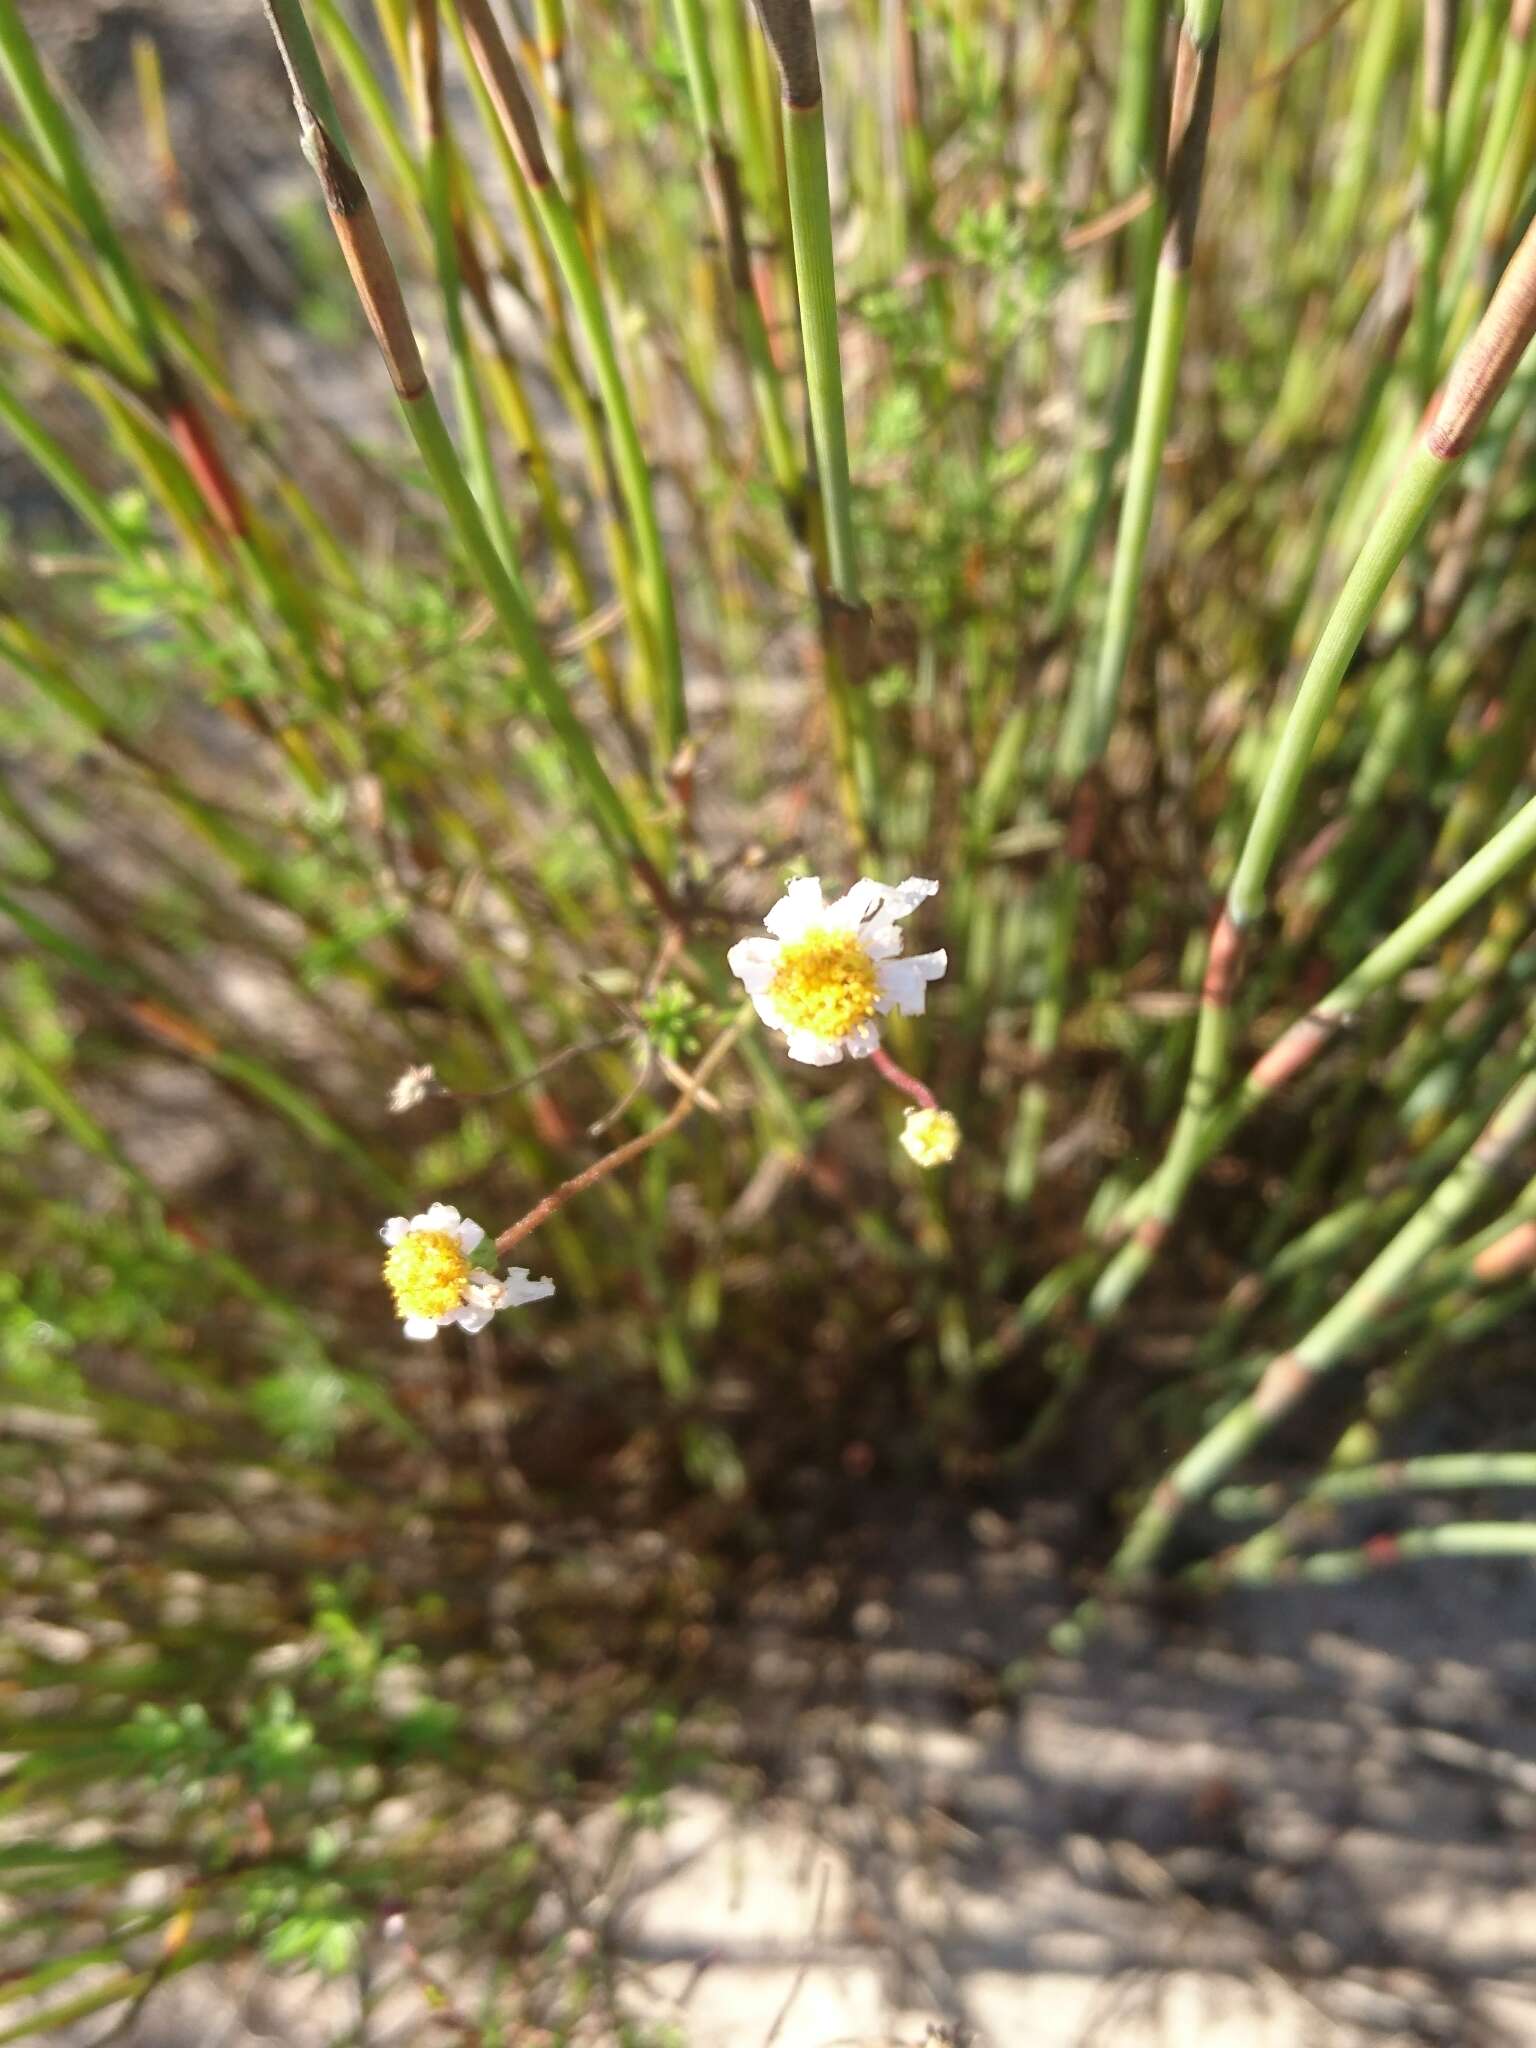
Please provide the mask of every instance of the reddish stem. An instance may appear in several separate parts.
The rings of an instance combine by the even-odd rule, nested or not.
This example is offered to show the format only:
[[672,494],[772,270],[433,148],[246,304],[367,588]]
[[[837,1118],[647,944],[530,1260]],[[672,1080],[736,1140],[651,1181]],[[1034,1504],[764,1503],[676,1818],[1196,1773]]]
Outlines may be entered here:
[[161,396],[165,425],[220,533],[232,539],[242,539],[249,531],[248,515],[240,488],[224,459],[206,419],[173,370],[163,372]]
[[671,1134],[695,1109],[708,1078],[737,1042],[751,1015],[744,1012],[721,1034],[688,1079],[668,1113],[650,1129],[629,1140],[556,1187],[512,1225],[498,1235],[495,1242],[497,1252],[504,1255],[579,1194],[609,1176]]
[[937,1099],[929,1088],[895,1063],[881,1045],[871,1056],[871,1063],[887,1082],[926,1110],[935,1110],[938,1106]]

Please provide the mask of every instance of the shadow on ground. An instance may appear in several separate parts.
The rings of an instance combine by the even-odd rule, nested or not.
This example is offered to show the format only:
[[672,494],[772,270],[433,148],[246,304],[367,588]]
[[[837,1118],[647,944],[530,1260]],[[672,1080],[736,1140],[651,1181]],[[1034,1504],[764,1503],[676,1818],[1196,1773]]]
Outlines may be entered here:
[[[1024,1666],[1063,1601],[1052,1549],[989,1513],[967,1537],[909,1527],[852,1617],[857,1651],[775,1619],[776,1592],[752,1615],[744,1742],[776,1789],[738,1811],[711,1791],[679,1792],[614,1895],[595,1901],[590,1925],[621,1960],[627,2006],[697,2048],[825,2048],[833,2042],[921,2042],[931,2025],[993,2048],[1224,2048],[1536,2042],[1536,1585],[1517,1569],[1410,1567],[1355,1587],[1236,1595],[1198,1618],[1118,1621],[1083,1662]],[[434,2037],[434,2022],[385,1961],[363,1990],[229,1977],[183,1980],[144,2015],[123,2048],[248,2048],[252,2040],[404,2046]],[[78,2048],[105,2038],[105,2021],[68,2037]]]
[[[981,1545],[938,1566],[915,1535],[886,1600],[866,1603],[855,1621],[875,1641],[863,1665],[864,1712],[854,1725],[809,1708],[797,1721],[798,1795],[738,1827],[702,1799],[681,1810],[625,1908],[626,1945],[691,2020],[695,2043],[793,2042],[922,2037],[925,2023],[942,2020],[987,2042],[1047,2048],[1160,2042],[1214,2044],[1536,2041],[1536,1637],[1536,1590],[1523,1572],[1403,1570],[1335,1591],[1300,1587],[1232,1597],[1196,1623],[1124,1621],[1081,1663],[1043,1664],[1017,1704],[974,1702],[981,1672],[1016,1673],[1061,1607],[1051,1552],[986,1516]],[[794,1678],[795,1650],[770,1640],[759,1653],[765,1677]]]

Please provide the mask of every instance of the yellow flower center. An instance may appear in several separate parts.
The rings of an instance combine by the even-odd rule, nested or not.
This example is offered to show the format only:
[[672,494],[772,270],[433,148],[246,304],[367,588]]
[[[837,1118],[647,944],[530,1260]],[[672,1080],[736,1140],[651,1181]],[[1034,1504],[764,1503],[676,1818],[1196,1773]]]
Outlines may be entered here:
[[393,1294],[397,1311],[401,1317],[441,1318],[461,1304],[470,1270],[467,1258],[456,1238],[443,1231],[420,1230],[407,1233],[390,1249],[384,1263],[384,1278]]
[[838,1040],[874,1014],[878,992],[877,966],[852,932],[817,929],[783,945],[768,993],[787,1024],[828,1040]]

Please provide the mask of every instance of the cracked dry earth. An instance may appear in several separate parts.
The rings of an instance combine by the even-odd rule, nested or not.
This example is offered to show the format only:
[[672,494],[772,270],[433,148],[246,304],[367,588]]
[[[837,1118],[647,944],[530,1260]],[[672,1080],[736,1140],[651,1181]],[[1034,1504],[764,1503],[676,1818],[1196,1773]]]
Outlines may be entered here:
[[[1062,1609],[1061,1583],[1049,1549],[991,1515],[976,1519],[982,1540],[916,1528],[852,1619],[859,1645],[811,1644],[767,1610],[754,1619],[745,1715],[754,1755],[781,1759],[776,1793],[740,1809],[708,1790],[685,1790],[591,1922],[619,1959],[626,2007],[695,2048],[801,2048],[923,2042],[931,2027],[984,2048],[1347,2048],[1536,2043],[1536,1581],[1501,1567],[1408,1569],[1350,1588],[1243,1594],[1184,1624],[1123,1620],[1079,1663],[1047,1663],[1008,1705],[995,1681]],[[120,2048],[251,2048],[258,2042],[386,2048],[446,2038],[383,1947],[364,1986],[214,1972],[177,1981],[141,2017]],[[73,2048],[103,2041],[107,2019],[65,2037]]]

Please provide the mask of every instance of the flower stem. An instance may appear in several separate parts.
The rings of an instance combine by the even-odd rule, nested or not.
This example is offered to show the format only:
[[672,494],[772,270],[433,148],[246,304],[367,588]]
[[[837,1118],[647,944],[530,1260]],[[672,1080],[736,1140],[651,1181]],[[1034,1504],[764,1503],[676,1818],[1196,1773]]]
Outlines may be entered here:
[[694,1110],[712,1073],[731,1052],[754,1014],[749,1004],[742,1007],[687,1080],[669,1111],[659,1122],[557,1186],[495,1239],[496,1250],[504,1255],[542,1225],[574,1198],[642,1155],[677,1129]]
[[938,1107],[937,1098],[927,1086],[898,1065],[880,1045],[871,1056],[871,1064],[891,1086],[909,1097],[923,1109],[933,1110]]

